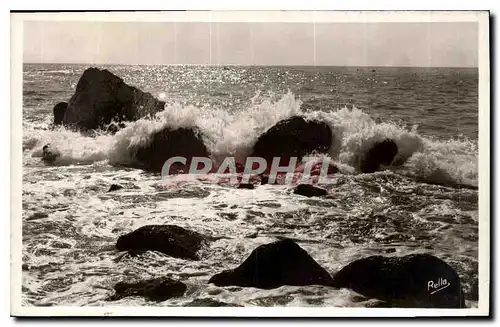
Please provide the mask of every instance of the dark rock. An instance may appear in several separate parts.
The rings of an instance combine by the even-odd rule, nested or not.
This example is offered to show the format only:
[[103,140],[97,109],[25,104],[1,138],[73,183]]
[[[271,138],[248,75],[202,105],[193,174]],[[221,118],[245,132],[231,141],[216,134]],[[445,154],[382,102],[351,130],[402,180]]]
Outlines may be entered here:
[[43,212],[35,212],[35,213],[27,218],[27,220],[34,220],[46,218],[49,216],[47,213]]
[[43,149],[42,160],[47,163],[54,163],[57,158],[61,156],[60,152],[56,149],[58,148],[53,147],[49,144],[48,144],[43,147]]
[[156,99],[149,93],[145,93],[134,87],[127,85],[122,79],[105,69],[101,70],[96,68],[88,68],[84,72],[77,84],[75,94],[70,98],[69,103],[64,115],[63,124],[76,127],[83,130],[103,128],[113,121],[117,122],[126,121],[134,121],[163,110],[165,103]]
[[120,236],[116,244],[116,249],[120,251],[139,252],[143,252],[147,250],[158,251],[170,256],[184,259],[199,260],[198,252],[207,241],[206,237],[196,232],[187,230],[181,227],[173,225],[146,225],[128,234]]
[[296,157],[300,160],[304,156],[313,152],[322,153],[327,153],[332,144],[332,131],[329,125],[323,122],[311,120],[307,122],[303,117],[295,116],[279,122],[264,133],[258,138],[253,148],[253,157],[260,157],[265,159],[268,163],[272,162],[273,157],[280,157],[284,159],[280,162],[281,166],[286,164],[286,160],[292,157]]
[[396,155],[398,151],[398,147],[394,141],[389,139],[379,142],[375,143],[368,151],[365,155],[361,162],[360,170],[364,173],[372,173],[378,170],[381,165],[390,165]]
[[115,301],[130,296],[140,296],[152,301],[164,301],[170,298],[183,296],[187,288],[186,285],[181,282],[166,278],[156,278],[154,279],[130,283],[124,282],[119,282],[114,286],[115,294],[107,299],[110,301]]
[[309,254],[293,241],[289,239],[286,239],[257,247],[241,265],[232,270],[227,270],[215,275],[210,278],[209,282],[219,286],[234,286],[253,287],[265,289],[271,289],[286,285],[302,286],[307,285],[329,285],[332,281],[331,277],[328,272],[319,265]]
[[241,305],[230,303],[221,302],[210,298],[204,298],[200,299],[195,299],[192,301],[184,305],[186,307],[242,307]]
[[112,192],[118,190],[123,189],[123,186],[116,184],[112,184],[109,189],[108,192]]
[[302,195],[308,197],[317,197],[326,195],[328,193],[325,189],[313,186],[314,185],[306,184],[300,184],[298,185],[297,185],[293,192],[295,194]]
[[242,183],[238,185],[238,189],[253,189],[256,187],[253,184],[249,183]]
[[63,123],[64,118],[66,110],[67,110],[68,104],[67,102],[60,102],[55,105],[53,109],[54,119],[54,125],[59,125]]
[[438,258],[428,254],[413,254],[401,257],[393,257],[373,256],[357,260],[343,268],[333,276],[333,282],[332,286],[351,289],[363,295],[389,302],[393,307],[447,308],[461,308],[465,307],[461,289],[460,279],[456,272],[446,263]]
[[248,238],[252,239],[256,238],[259,234],[258,232],[255,232],[251,233],[247,235],[243,236],[246,238]]
[[180,128],[174,130],[167,128],[154,134],[150,142],[145,146],[137,147],[134,151],[136,160],[141,164],[141,168],[157,172],[161,172],[163,166],[168,159],[178,156],[186,158],[186,165],[179,163],[173,164],[170,169],[170,173],[188,172],[190,162],[193,157],[208,157],[209,153],[200,136],[197,130],[189,128]]

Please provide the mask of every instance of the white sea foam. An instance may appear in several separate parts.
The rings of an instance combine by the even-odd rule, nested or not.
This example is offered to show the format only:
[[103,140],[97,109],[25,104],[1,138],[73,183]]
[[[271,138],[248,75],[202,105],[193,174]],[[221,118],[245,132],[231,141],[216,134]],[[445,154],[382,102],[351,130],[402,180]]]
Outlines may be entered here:
[[469,140],[452,140],[444,142],[420,135],[416,127],[401,126],[394,122],[377,122],[361,109],[345,107],[329,111],[302,112],[301,101],[295,97],[293,93],[289,92],[275,101],[257,94],[250,106],[244,110],[230,113],[223,109],[205,107],[185,106],[178,103],[170,104],[153,119],[142,119],[129,123],[114,135],[101,133],[92,138],[62,127],[52,130],[39,128],[40,122],[35,126],[27,123],[23,140],[24,149],[30,152],[33,157],[40,157],[42,153],[41,148],[48,143],[57,148],[62,154],[55,164],[63,165],[84,164],[105,160],[114,165],[127,165],[134,164],[133,149],[139,145],[149,142],[153,134],[165,128],[197,127],[207,147],[216,163],[221,163],[226,156],[233,156],[238,161],[243,162],[260,135],[279,121],[297,115],[302,115],[307,119],[316,119],[327,122],[333,128],[333,144],[328,154],[342,165],[358,169],[363,154],[376,142],[391,138],[398,146],[398,153],[394,160],[392,169],[424,181],[443,183],[477,185],[477,145]]

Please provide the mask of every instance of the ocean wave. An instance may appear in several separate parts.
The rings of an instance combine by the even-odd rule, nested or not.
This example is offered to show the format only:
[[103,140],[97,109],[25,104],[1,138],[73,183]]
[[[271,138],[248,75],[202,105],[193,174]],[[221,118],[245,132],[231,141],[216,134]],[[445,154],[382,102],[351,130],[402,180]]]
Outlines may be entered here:
[[355,107],[343,107],[333,108],[329,111],[303,111],[301,107],[302,103],[291,91],[279,98],[265,97],[258,94],[253,98],[250,106],[241,111],[233,112],[217,108],[188,106],[177,103],[169,104],[152,119],[141,119],[137,121],[125,123],[125,127],[113,135],[98,131],[93,138],[62,127],[54,129],[35,127],[26,122],[22,148],[36,158],[42,156],[42,146],[48,143],[57,148],[61,155],[54,163],[60,165],[87,164],[104,160],[113,165],[132,165],[135,161],[132,149],[147,144],[155,133],[167,127],[174,129],[180,128],[197,127],[216,164],[220,164],[225,157],[233,156],[237,162],[243,162],[250,154],[255,143],[260,135],[281,120],[299,115],[308,120],[319,120],[329,124],[333,132],[333,142],[328,155],[341,165],[358,169],[364,154],[377,142],[392,138],[398,147],[398,152],[391,165],[385,168],[416,179],[423,182],[451,185],[463,184],[477,186],[478,173],[477,144],[469,139],[443,141],[420,135],[417,126],[408,127],[399,122],[374,120],[367,112]]

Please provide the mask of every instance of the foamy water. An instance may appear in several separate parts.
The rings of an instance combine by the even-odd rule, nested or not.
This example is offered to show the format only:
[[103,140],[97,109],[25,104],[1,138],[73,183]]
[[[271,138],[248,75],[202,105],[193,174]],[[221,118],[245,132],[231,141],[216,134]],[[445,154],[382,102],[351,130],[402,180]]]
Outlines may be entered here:
[[[261,290],[236,287],[222,288],[206,284],[212,274],[237,266],[256,247],[282,237],[291,237],[329,272],[333,273],[353,260],[375,254],[394,255],[427,252],[442,258],[456,269],[462,279],[468,306],[478,306],[469,296],[471,283],[477,278],[477,175],[477,143],[468,127],[456,134],[433,128],[431,122],[410,118],[412,108],[391,113],[364,108],[367,100],[347,105],[330,105],[326,98],[338,97],[325,82],[322,88],[293,89],[293,85],[307,85],[307,78],[332,79],[339,86],[337,92],[347,88],[346,83],[366,87],[367,79],[350,72],[303,71],[286,68],[235,69],[196,72],[197,67],[180,67],[166,75],[162,68],[114,66],[111,70],[131,83],[168,101],[165,109],[153,119],[131,122],[114,135],[102,133],[90,136],[62,128],[50,129],[52,104],[68,99],[84,66],[67,66],[50,69],[27,66],[25,74],[25,104],[23,110],[23,295],[26,305],[110,305],[104,299],[112,294],[113,285],[122,280],[167,276],[179,279],[189,286],[185,297],[154,303],[132,297],[119,300],[116,305],[188,305],[192,300],[209,298],[238,305],[329,306],[370,306],[376,300],[364,298],[350,291],[317,286],[301,287],[284,286],[274,290]],[[258,136],[279,121],[295,115],[327,122],[333,129],[333,145],[328,155],[339,164],[341,173],[334,176],[334,183],[326,186],[330,194],[324,198],[310,199],[293,195],[291,185],[264,185],[252,190],[239,190],[230,185],[222,185],[209,176],[179,181],[177,176],[167,178],[127,167],[134,163],[131,148],[149,141],[153,133],[167,127],[198,127],[215,163],[219,163],[229,155],[241,161],[249,154]],[[173,258],[152,251],[135,258],[115,251],[114,244],[119,236],[147,224],[174,224],[209,235],[222,237],[203,250],[202,260],[194,262]],[[358,174],[359,158],[376,142],[392,138],[400,149],[391,167],[372,174]],[[48,142],[62,153],[53,165],[47,166],[41,161],[42,147]],[[53,90],[41,89],[41,78],[53,77]],[[402,77],[393,71],[379,78],[396,81]],[[121,184],[125,189],[107,194],[110,184]],[[390,97],[381,88],[379,97]],[[212,86],[204,87],[208,78]],[[455,95],[450,93],[450,103]]]

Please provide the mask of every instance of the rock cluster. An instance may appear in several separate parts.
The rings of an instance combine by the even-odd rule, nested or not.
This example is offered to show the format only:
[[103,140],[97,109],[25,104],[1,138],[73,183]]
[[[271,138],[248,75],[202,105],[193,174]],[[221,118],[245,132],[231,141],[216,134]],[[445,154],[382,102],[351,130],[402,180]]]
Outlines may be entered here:
[[[220,287],[229,286],[251,287],[265,289],[272,289],[286,285],[295,286],[318,285],[337,288],[347,288],[367,297],[381,300],[389,307],[448,308],[465,308],[459,275],[447,263],[430,254],[414,254],[398,257],[372,256],[355,260],[332,275],[327,271],[293,240],[285,238],[271,243],[258,246],[241,264],[233,269],[223,271],[212,276],[208,282]],[[116,245],[117,250],[133,252],[140,251],[159,251],[173,257],[189,260],[202,260],[197,253],[203,245],[207,245],[212,238],[174,225],[148,225],[120,237]],[[181,296],[185,290],[185,284],[168,279],[155,279],[132,283],[118,283],[115,287],[116,294],[111,299],[116,299],[132,295],[143,296],[149,299],[163,300],[175,296]]]

